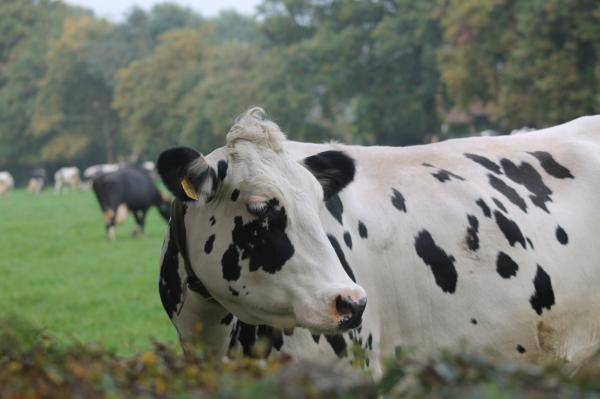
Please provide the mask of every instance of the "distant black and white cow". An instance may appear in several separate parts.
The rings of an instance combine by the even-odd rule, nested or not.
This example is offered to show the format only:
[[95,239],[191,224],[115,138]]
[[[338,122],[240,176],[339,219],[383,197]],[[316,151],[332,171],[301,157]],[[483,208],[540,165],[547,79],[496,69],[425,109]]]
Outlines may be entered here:
[[135,235],[143,233],[146,215],[150,207],[156,206],[163,218],[168,221],[170,214],[170,200],[161,194],[147,171],[136,167],[123,167],[114,172],[99,175],[93,180],[92,187],[102,210],[109,240],[115,240],[115,226],[124,221],[129,210],[133,215],[136,223]]
[[7,171],[0,171],[0,196],[4,195],[8,193],[12,190],[14,189],[14,179],[11,174]]
[[40,194],[45,184],[46,180],[46,168],[37,168],[33,170],[30,178],[27,185],[27,191],[33,194]]
[[54,175],[54,192],[59,193],[63,192],[66,188],[70,188],[74,191],[78,190],[81,182],[80,177],[80,172],[79,167],[63,167],[57,170]]
[[226,145],[205,156],[189,148],[175,148],[162,153],[156,166],[163,181],[178,199],[162,253],[159,288],[163,306],[179,332],[184,347],[198,340],[218,352],[240,346],[246,355],[256,355],[254,343],[265,337],[270,343],[266,352],[274,350],[315,359],[349,356],[352,343],[362,346],[376,375],[381,374],[380,359],[393,353],[397,346],[412,347],[426,353],[441,347],[460,348],[462,343],[477,350],[492,348],[507,356],[532,361],[553,356],[577,363],[596,351],[600,335],[600,250],[594,243],[600,232],[600,214],[595,207],[600,198],[600,116],[584,117],[559,126],[515,136],[470,138],[404,148],[351,146],[336,144],[313,144],[288,141],[274,123],[263,119],[261,110],[253,109],[238,120],[227,136]]

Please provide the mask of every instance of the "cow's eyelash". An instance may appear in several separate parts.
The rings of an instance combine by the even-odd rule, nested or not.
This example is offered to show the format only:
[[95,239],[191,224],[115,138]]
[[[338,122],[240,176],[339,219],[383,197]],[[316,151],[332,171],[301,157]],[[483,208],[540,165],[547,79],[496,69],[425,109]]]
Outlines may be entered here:
[[248,211],[252,214],[256,216],[262,216],[267,212],[268,208],[268,204],[265,202],[254,202],[252,203],[248,203],[247,206]]

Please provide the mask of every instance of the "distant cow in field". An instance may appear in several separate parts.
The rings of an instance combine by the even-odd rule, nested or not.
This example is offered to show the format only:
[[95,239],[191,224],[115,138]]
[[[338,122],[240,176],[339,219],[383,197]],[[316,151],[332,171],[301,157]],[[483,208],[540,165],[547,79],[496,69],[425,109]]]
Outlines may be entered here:
[[127,215],[127,211],[131,211],[136,221],[136,229],[134,235],[143,233],[146,215],[149,207],[156,206],[163,218],[168,221],[170,214],[170,200],[161,194],[147,171],[137,167],[124,167],[114,172],[100,175],[93,180],[92,187],[102,210],[109,240],[115,240],[115,226],[123,222]]
[[85,169],[83,173],[84,179],[92,180],[98,176],[104,174],[113,172],[121,168],[121,164],[98,164],[89,167]]
[[43,168],[37,168],[33,170],[33,171],[28,183],[27,187],[27,191],[33,194],[40,194],[45,184],[46,178],[46,170]]
[[12,176],[9,172],[5,171],[0,171],[0,196],[6,194],[11,191],[14,187],[14,180]]
[[55,193],[61,193],[65,188],[69,187],[74,191],[78,189],[80,184],[80,173],[79,168],[75,167],[63,167],[55,172],[54,177],[54,189]]

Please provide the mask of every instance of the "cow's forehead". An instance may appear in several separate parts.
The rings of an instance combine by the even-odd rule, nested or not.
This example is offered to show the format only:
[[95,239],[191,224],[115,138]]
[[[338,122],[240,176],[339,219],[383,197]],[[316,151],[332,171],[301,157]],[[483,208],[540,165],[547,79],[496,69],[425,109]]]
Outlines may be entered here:
[[214,167],[225,191],[221,195],[228,197],[232,191],[237,190],[245,197],[252,195],[262,195],[270,198],[277,197],[283,205],[290,205],[289,203],[308,195],[318,200],[322,198],[322,190],[316,179],[288,153],[284,150],[277,152],[248,141],[238,141],[232,146],[218,148],[205,157],[209,163]]

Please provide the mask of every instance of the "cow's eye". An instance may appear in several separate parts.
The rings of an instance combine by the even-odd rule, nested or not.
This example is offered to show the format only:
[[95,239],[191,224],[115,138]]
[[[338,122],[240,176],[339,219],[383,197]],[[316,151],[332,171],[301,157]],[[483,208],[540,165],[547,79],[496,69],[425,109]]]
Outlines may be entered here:
[[247,208],[250,213],[254,215],[259,217],[264,216],[267,212],[269,207],[267,202],[251,202],[247,204]]

